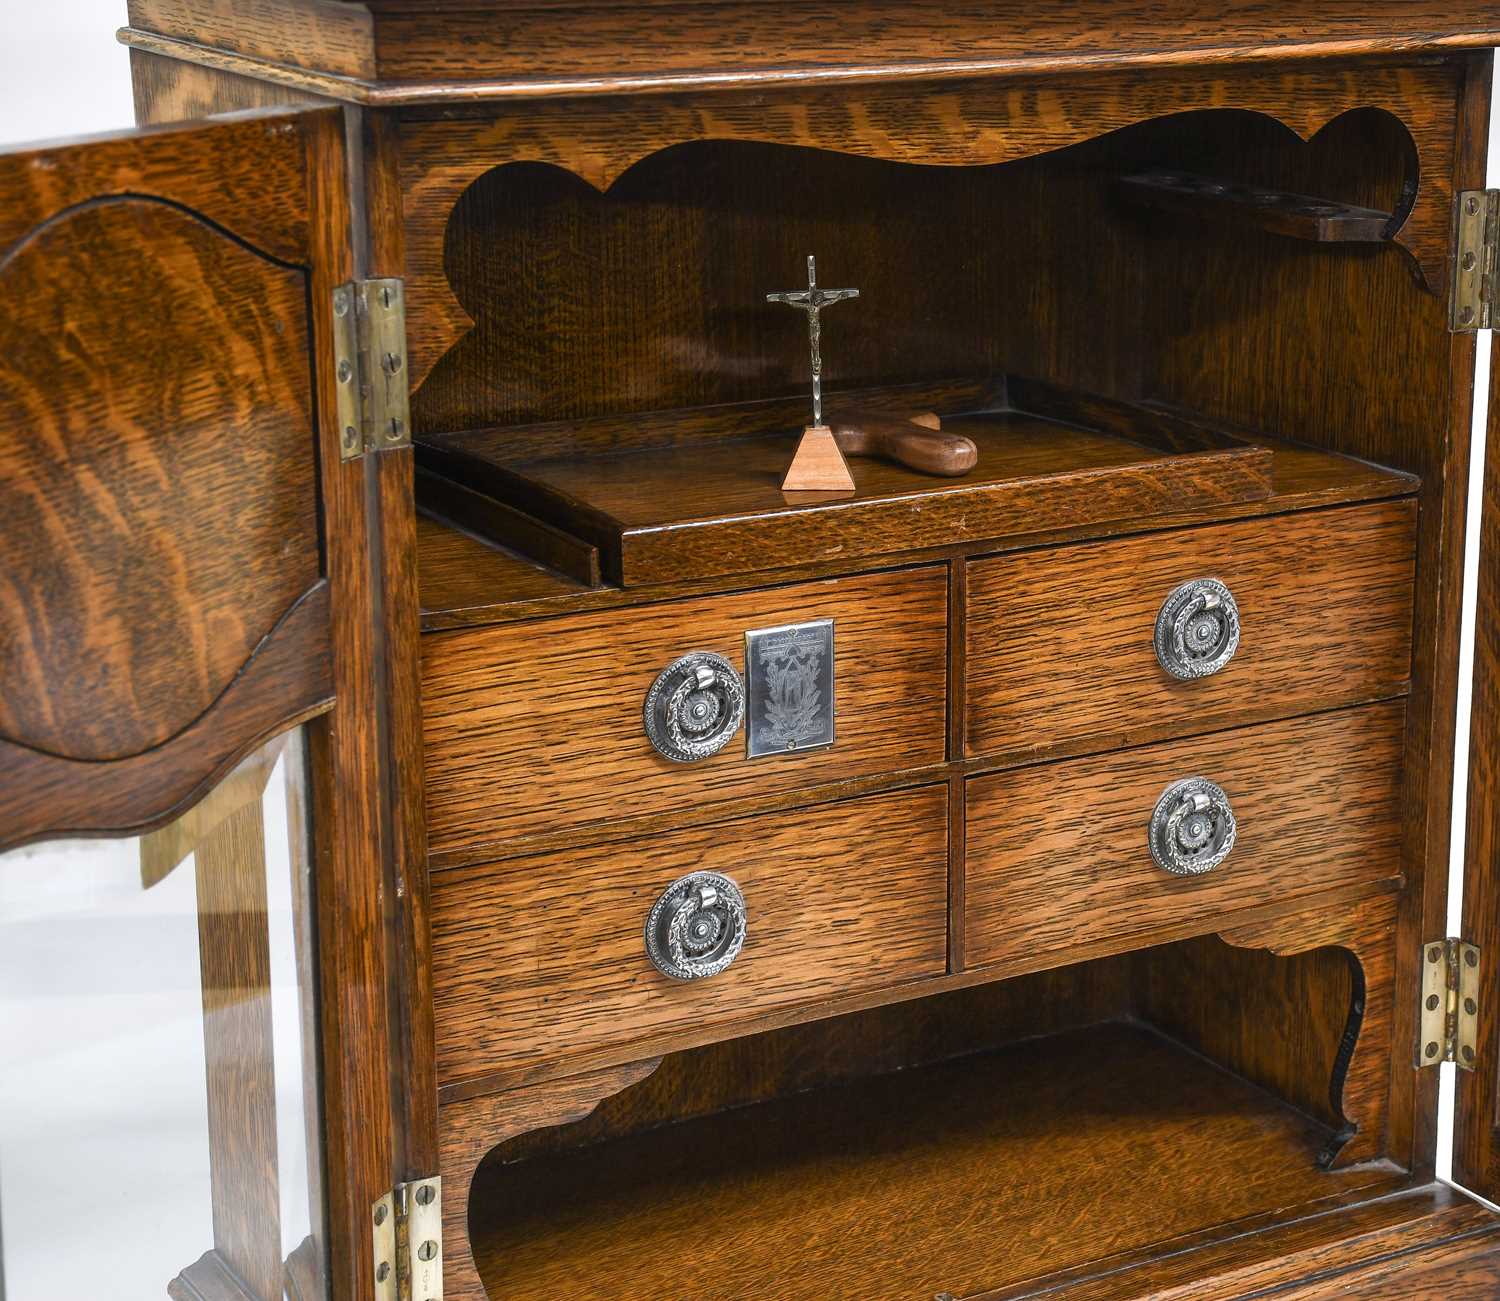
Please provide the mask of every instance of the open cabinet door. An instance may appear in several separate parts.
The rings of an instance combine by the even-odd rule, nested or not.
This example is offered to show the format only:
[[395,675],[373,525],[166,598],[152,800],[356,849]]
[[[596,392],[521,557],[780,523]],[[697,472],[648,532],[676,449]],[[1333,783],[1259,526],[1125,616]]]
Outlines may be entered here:
[[[367,1208],[391,1179],[388,988],[381,955],[381,771],[373,737],[368,467],[343,454],[334,346],[351,239],[341,111],[246,115],[0,154],[0,832],[0,954],[1,1020],[9,1063],[0,1072],[0,1296],[303,1297],[372,1294]],[[312,945],[314,919],[337,899],[342,923]],[[329,977],[364,961],[360,981]],[[183,1242],[149,1257],[185,1223]],[[354,956],[342,925],[369,950]]]
[[[1453,1177],[1459,1185],[1493,1202],[1500,1201],[1500,1024],[1495,1014],[1500,1005],[1500,353],[1492,361],[1482,507],[1474,657],[1465,862],[1462,947],[1450,979],[1456,995],[1450,1023],[1464,1026],[1453,1045],[1457,1074]],[[1477,991],[1474,1009],[1467,1006],[1469,995]]]

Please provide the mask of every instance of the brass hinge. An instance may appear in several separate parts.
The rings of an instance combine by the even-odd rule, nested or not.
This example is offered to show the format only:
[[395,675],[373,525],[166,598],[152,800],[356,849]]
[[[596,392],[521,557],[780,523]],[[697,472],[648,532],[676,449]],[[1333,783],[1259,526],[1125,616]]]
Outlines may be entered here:
[[347,283],[333,290],[334,374],[336,383],[341,459],[350,460],[371,451],[409,446],[410,439],[403,282],[399,279],[372,279]]
[[1420,1032],[1417,1067],[1422,1068],[1454,1061],[1462,1070],[1473,1071],[1477,1066],[1481,955],[1478,947],[1457,938],[1427,942],[1422,953],[1422,1001],[1419,1018]]
[[1469,332],[1491,328],[1496,305],[1500,300],[1500,257],[1500,190],[1460,191],[1456,202],[1450,286],[1450,329],[1455,332]]
[[441,1179],[436,1176],[397,1185],[372,1206],[374,1281],[374,1301],[443,1301]]

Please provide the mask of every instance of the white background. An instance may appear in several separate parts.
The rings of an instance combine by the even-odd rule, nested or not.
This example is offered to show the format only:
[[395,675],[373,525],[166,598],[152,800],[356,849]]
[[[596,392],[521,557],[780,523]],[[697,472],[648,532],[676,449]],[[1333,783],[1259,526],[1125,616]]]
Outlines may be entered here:
[[[60,0],[51,6],[15,5],[6,16],[6,40],[0,47],[0,145],[131,126],[133,118],[127,54],[114,38],[115,29],[125,21],[124,0]],[[1472,644],[1472,595],[1466,602],[1463,650],[1463,690],[1459,706],[1457,803],[1454,824],[1454,885],[1449,933],[1459,933],[1457,885],[1463,845],[1462,798],[1465,786],[1468,714],[1467,683]],[[1488,390],[1489,340],[1481,339],[1475,447],[1470,514],[1467,591],[1472,594],[1476,548],[1483,421],[1483,396]],[[1492,137],[1490,176],[1499,176]],[[1445,1151],[1449,1108],[1445,1107]]]

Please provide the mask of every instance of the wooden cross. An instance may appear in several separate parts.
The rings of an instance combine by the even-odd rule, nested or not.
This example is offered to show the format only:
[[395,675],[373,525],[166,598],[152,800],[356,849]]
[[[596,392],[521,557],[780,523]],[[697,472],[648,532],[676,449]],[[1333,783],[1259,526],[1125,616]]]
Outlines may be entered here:
[[815,256],[809,255],[807,259],[808,273],[808,289],[768,294],[767,301],[787,304],[803,309],[808,315],[811,360],[813,411],[813,427],[822,427],[820,330],[820,313],[823,308],[842,300],[857,298],[860,292],[853,288],[828,290],[819,288],[817,284]]

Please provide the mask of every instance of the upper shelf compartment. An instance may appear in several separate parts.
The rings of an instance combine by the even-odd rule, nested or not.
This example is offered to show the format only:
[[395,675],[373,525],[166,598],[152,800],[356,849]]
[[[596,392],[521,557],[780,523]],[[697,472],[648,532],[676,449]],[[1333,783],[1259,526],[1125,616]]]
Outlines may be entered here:
[[[1142,527],[1150,520],[1268,496],[1271,455],[1233,431],[1326,438],[1252,415],[1221,377],[1254,392],[1348,391],[1332,355],[1357,343],[1325,330],[1257,366],[1245,363],[1258,338],[1298,339],[1328,303],[1342,320],[1363,319],[1367,300],[1390,316],[1434,312],[1438,304],[1390,236],[1412,210],[1416,169],[1412,134],[1392,113],[1371,107],[1342,114],[1307,141],[1268,115],[1232,109],[1170,114],[1042,155],[983,165],[935,165],[754,140],[699,139],[647,154],[602,189],[552,161],[514,161],[480,171],[458,198],[446,223],[443,278],[472,323],[423,375],[412,401],[424,507],[589,583],[639,586],[983,544],[1082,526]],[[786,499],[779,490],[809,408],[808,322],[766,296],[802,282],[808,253],[819,254],[820,283],[859,290],[821,317],[823,380],[830,406],[856,400],[902,418],[930,411],[978,446],[978,466],[955,479],[934,478],[883,460],[854,459],[852,493],[834,500]],[[1140,204],[1139,177],[1221,176],[1227,200]],[[1311,381],[1296,380],[1287,363],[1310,366]],[[1245,211],[1276,206],[1276,222]]]

